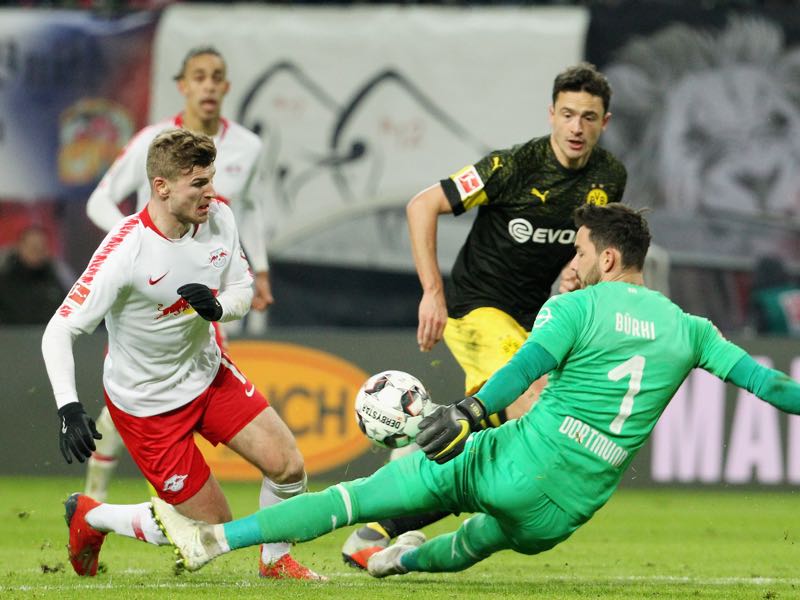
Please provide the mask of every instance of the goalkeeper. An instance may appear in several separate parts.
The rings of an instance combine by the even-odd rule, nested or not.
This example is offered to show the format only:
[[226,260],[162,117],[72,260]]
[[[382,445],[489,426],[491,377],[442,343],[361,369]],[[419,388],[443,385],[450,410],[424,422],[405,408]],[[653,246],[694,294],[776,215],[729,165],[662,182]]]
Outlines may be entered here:
[[[370,557],[367,570],[375,577],[418,571],[435,572],[464,570],[499,550],[512,549],[527,555],[546,551],[566,539],[607,502],[636,453],[646,441],[670,399],[692,369],[700,367],[789,413],[800,414],[800,385],[781,372],[761,366],[741,348],[724,339],[710,321],[685,313],[662,294],[644,288],[641,269],[651,236],[642,214],[617,203],[602,207],[587,205],[576,210],[576,255],[571,264],[582,290],[548,299],[536,318],[533,334],[508,364],[495,373],[478,393],[427,417],[417,440],[424,450],[389,463],[370,477],[336,485],[320,493],[302,495],[238,520],[215,526],[186,519],[161,500],[153,499],[156,518],[179,552],[183,565],[192,571],[227,551],[264,542],[309,540],[349,524],[440,508],[477,513],[454,532],[425,541],[421,532],[406,532],[394,544]],[[486,416],[503,408],[541,375],[549,372],[549,381],[538,402],[526,416],[491,429],[480,430]]]

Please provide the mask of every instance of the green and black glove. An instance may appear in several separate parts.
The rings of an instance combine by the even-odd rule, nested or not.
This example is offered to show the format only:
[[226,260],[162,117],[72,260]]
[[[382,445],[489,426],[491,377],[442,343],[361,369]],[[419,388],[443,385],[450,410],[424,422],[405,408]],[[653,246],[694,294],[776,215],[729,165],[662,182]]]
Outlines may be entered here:
[[420,422],[420,431],[416,437],[416,441],[425,453],[427,458],[441,464],[447,462],[460,454],[463,450],[467,439],[472,432],[486,428],[487,424],[485,407],[478,398],[470,396],[452,405],[441,408]]

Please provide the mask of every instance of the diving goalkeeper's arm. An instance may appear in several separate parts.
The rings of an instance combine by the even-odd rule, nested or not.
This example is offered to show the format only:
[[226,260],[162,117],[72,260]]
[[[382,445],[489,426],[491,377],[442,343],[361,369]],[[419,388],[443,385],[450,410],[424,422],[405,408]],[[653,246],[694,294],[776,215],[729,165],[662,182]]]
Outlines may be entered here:
[[452,405],[439,408],[434,414],[422,419],[416,441],[429,459],[441,464],[447,462],[460,454],[463,450],[467,439],[471,433],[487,427],[487,416],[505,409],[537,379],[557,366],[555,358],[540,345],[532,341],[527,341],[505,366],[495,372],[475,396],[469,396]]

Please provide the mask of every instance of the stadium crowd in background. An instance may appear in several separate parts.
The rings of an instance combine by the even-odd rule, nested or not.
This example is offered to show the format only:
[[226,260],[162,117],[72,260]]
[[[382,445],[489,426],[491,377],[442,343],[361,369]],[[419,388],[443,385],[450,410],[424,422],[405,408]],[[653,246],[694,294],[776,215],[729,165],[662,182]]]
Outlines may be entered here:
[[25,228],[19,233],[16,244],[0,258],[0,325],[38,325],[46,323],[60,304],[68,290],[72,278],[67,267],[54,257],[50,249],[48,236],[44,229],[34,224]]
[[[58,408],[60,448],[67,463],[88,459],[100,437],[78,398],[72,342],[81,334],[90,334],[104,318],[110,340],[103,370],[106,406],[133,460],[158,494],[188,516],[222,523],[232,518],[227,500],[194,441],[195,431],[214,445],[223,443],[263,473],[259,502],[262,508],[306,491],[305,464],[289,429],[262,395],[219,347],[212,322],[239,320],[251,308],[253,277],[240,244],[232,210],[218,198],[212,182],[215,172],[216,145],[210,137],[183,129],[166,129],[147,146],[146,169],[152,196],[143,211],[123,219],[111,230],[44,331],[42,351]],[[71,564],[79,575],[96,575],[99,553],[107,531],[161,545],[168,543],[153,520],[149,503],[130,505],[101,504],[87,495],[75,493],[65,502]],[[290,557],[288,543],[263,544],[259,558],[259,575],[273,578],[316,579],[322,578]]]

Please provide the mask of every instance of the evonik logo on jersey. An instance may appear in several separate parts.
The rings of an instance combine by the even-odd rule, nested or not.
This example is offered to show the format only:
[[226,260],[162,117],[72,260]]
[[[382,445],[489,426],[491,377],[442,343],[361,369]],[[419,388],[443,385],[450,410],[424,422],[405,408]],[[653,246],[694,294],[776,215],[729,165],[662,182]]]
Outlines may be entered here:
[[573,245],[576,233],[571,229],[534,228],[532,224],[526,219],[522,218],[517,218],[509,221],[508,230],[510,237],[515,241],[519,243],[526,243],[530,241],[534,243],[545,244],[552,244],[556,243],[566,245]]

